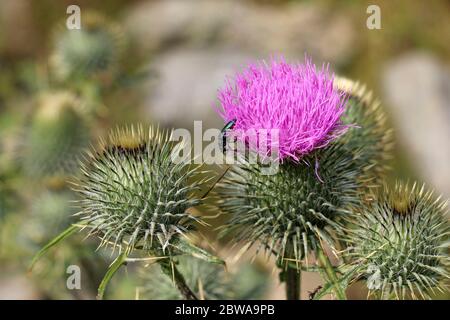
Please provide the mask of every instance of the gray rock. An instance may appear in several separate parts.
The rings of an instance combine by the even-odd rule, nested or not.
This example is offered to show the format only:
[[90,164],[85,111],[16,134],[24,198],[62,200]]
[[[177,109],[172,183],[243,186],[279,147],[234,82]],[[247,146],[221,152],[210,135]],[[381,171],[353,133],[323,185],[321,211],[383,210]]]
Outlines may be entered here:
[[12,274],[0,278],[0,300],[33,300],[41,298],[31,283],[29,278],[19,275],[11,275]]
[[166,126],[179,127],[189,129],[193,128],[193,120],[203,120],[203,129],[207,129],[212,127],[219,128],[223,127],[223,121],[214,110],[214,106],[219,104],[216,98],[218,88],[224,85],[226,76],[231,75],[243,65],[250,60],[250,56],[244,53],[225,49],[221,50],[211,50],[207,51],[186,49],[170,52],[152,61],[152,70],[156,75],[156,79],[150,87],[146,86],[143,90],[148,93],[144,104],[149,118],[159,122]]
[[323,8],[313,3],[295,3],[277,6],[263,6],[236,0],[217,1],[205,0],[161,0],[138,3],[126,14],[124,24],[138,46],[145,51],[157,52],[172,46],[183,45],[192,45],[206,48],[218,44],[264,56],[279,54],[287,56],[302,57],[305,51],[319,60],[337,63],[344,62],[355,48],[355,33],[344,12],[325,12]]
[[448,196],[450,195],[450,76],[449,69],[430,54],[417,52],[404,55],[389,63],[383,75],[383,88],[386,104],[392,108],[392,114],[394,118],[399,136],[403,141],[410,154],[412,161],[425,181],[430,183],[441,192]]
[[223,85],[227,75],[233,75],[235,70],[256,59],[268,59],[272,56],[281,54],[291,61],[302,60],[305,52],[312,56],[317,63],[324,61],[333,63],[345,61],[354,47],[354,33],[349,22],[342,13],[332,12],[325,14],[320,7],[312,3],[295,3],[278,6],[264,6],[236,0],[213,1],[207,0],[158,0],[138,3],[125,13],[124,24],[138,48],[142,50],[142,54],[151,56],[151,68],[156,77],[150,83],[143,86],[146,95],[145,108],[148,112],[149,118],[168,126],[191,128],[194,120],[203,120],[205,129],[209,127],[221,127],[223,122],[212,109],[216,101],[217,89]]

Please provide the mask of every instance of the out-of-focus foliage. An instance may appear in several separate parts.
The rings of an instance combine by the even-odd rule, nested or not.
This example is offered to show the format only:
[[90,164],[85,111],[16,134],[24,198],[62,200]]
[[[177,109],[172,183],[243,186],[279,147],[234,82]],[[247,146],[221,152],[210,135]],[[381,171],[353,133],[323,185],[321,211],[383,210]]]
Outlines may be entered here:
[[45,94],[39,101],[30,123],[26,129],[23,145],[23,149],[20,155],[22,159],[25,176],[33,179],[37,179],[50,185],[58,185],[63,184],[67,177],[75,175],[78,170],[78,159],[88,146],[89,140],[89,129],[85,120],[80,113],[77,99],[68,93],[60,92]]
[[[223,266],[212,264],[206,262],[195,258],[185,256],[180,258],[177,265],[180,271],[187,280],[189,287],[194,291],[196,295],[202,299],[210,300],[221,299],[261,299],[267,286],[267,278],[255,266],[247,265],[239,266],[238,272],[232,273],[226,272]],[[154,264],[148,267],[144,267],[139,271],[142,279],[142,284],[139,290],[141,299],[163,300],[168,299],[182,299],[182,297],[175,287],[172,281],[162,273],[158,265]]]

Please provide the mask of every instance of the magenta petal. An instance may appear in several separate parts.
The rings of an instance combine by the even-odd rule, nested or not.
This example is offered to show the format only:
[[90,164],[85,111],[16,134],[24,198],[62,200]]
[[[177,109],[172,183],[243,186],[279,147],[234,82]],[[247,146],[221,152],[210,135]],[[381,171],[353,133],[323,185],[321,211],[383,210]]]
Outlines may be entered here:
[[217,110],[219,114],[225,121],[236,119],[236,128],[245,131],[251,129],[279,129],[279,141],[268,141],[278,147],[280,160],[290,158],[295,161],[316,149],[324,147],[330,142],[344,133],[348,127],[341,122],[341,116],[344,112],[347,98],[343,93],[336,90],[333,85],[334,74],[330,73],[327,65],[318,70],[309,58],[305,57],[305,64],[287,64],[283,58],[273,59],[268,64],[264,62],[253,63],[232,78],[227,79],[225,86],[219,90],[218,95],[222,110]]

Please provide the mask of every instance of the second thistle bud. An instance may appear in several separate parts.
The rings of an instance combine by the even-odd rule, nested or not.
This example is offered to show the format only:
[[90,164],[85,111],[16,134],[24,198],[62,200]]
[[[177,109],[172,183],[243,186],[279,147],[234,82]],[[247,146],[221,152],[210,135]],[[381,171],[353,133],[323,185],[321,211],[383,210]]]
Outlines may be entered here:
[[426,298],[437,289],[442,292],[446,291],[445,281],[450,279],[449,267],[450,263],[448,252],[450,225],[446,216],[446,203],[434,198],[431,192],[413,185],[412,187],[398,183],[393,189],[387,188],[375,195],[375,199],[355,209],[350,217],[350,227],[345,237],[348,245],[346,256],[348,263],[358,269],[357,278],[365,281],[370,293],[381,299],[391,299]]
[[75,174],[78,169],[77,161],[80,153],[86,148],[89,142],[90,135],[86,122],[79,112],[78,107],[79,102],[70,93],[64,92],[50,92],[43,95],[37,104],[37,108],[29,126],[25,134],[25,139],[22,154],[22,162],[25,173],[30,177],[41,180],[47,184],[53,185],[59,185],[64,182],[67,177]]
[[102,16],[93,12],[88,12],[83,15],[83,25],[81,30],[69,30],[65,29],[59,30],[55,33],[54,46],[54,51],[50,60],[50,64],[55,75],[61,80],[68,80],[72,78],[110,77],[115,70],[123,48],[123,38],[121,29],[116,25],[110,22]]
[[203,181],[193,181],[197,169],[188,168],[183,164],[176,164],[171,161],[171,155],[174,143],[169,140],[172,133],[153,128],[145,130],[141,127],[128,127],[113,131],[98,151],[92,152],[82,164],[82,176],[76,187],[82,198],[79,202],[81,219],[85,221],[93,234],[97,234],[102,240],[101,244],[124,247],[128,250],[139,248],[159,253],[171,250],[184,235],[193,228],[198,218],[187,212],[188,208],[200,205],[201,199],[195,195]]

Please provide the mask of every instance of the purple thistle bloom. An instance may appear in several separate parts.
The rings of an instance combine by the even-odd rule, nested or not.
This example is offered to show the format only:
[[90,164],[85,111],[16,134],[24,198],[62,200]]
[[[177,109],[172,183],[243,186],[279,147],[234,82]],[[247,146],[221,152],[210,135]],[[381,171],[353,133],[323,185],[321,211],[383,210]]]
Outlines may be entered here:
[[343,124],[340,118],[344,111],[347,100],[345,94],[336,90],[333,86],[334,74],[330,73],[328,65],[318,70],[309,58],[305,57],[305,64],[287,64],[283,58],[271,60],[269,64],[264,63],[253,63],[233,78],[227,80],[225,87],[219,90],[218,97],[222,107],[218,112],[225,121],[235,120],[236,124],[233,131],[242,132],[242,136],[237,135],[237,139],[245,139],[246,130],[279,129],[279,141],[269,141],[269,147],[278,147],[279,159],[283,162],[287,157],[297,161],[303,156],[316,149],[325,147],[328,143],[345,132],[348,126]]

